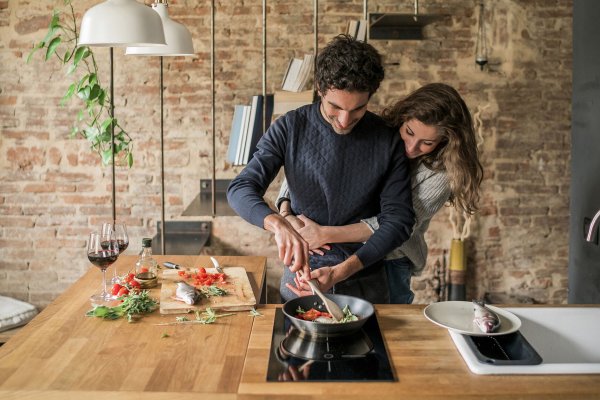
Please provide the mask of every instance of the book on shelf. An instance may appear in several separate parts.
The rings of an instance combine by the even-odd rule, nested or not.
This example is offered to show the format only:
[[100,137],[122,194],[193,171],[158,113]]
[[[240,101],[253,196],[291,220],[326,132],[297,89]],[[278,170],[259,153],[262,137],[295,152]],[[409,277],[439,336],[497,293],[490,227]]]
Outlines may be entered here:
[[227,154],[226,158],[229,163],[235,164],[237,159],[237,152],[238,144],[241,132],[242,123],[244,116],[244,105],[235,105],[229,139],[229,145]]
[[[227,161],[234,165],[245,165],[249,161],[256,150],[257,143],[264,132],[263,127],[263,95],[256,95],[252,97],[251,105],[236,105],[233,114],[229,145],[227,155]],[[273,109],[273,95],[268,93],[266,104],[266,122],[265,129],[270,125]]]
[[295,109],[307,104],[312,104],[314,97],[314,90],[307,90],[305,91],[297,92],[279,91],[275,91],[274,98],[273,115],[281,115],[287,112]]
[[[266,94],[266,103],[263,95],[253,96],[253,116],[251,117],[252,125],[249,125],[249,137],[248,146],[247,146],[244,160],[244,164],[247,164],[252,158],[256,150],[258,142],[270,125],[273,113],[274,98],[273,94]],[[256,103],[256,108],[254,108],[254,98],[257,98]],[[265,123],[263,126],[263,115],[265,119]]]
[[242,163],[244,147],[247,133],[250,116],[251,106],[249,105],[243,105],[242,121],[239,130],[239,134],[238,139],[236,145],[236,156],[235,160],[234,165],[241,165]]
[[368,22],[365,18],[360,20],[352,20],[348,22],[346,30],[346,34],[350,35],[350,36],[359,41],[366,41],[367,37],[367,27]]
[[282,90],[293,92],[302,92],[312,76],[312,72],[314,68],[314,54],[306,54],[303,59],[295,58],[292,59],[289,64],[283,79],[282,86]]

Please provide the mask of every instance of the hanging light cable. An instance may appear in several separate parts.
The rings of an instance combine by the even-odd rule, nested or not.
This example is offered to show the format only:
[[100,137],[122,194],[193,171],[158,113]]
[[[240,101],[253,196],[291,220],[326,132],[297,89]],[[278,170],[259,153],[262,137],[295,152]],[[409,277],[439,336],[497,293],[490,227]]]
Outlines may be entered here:
[[162,46],[138,47],[127,47],[126,51],[126,55],[152,56],[159,56],[160,67],[159,72],[160,117],[161,179],[161,226],[160,230],[161,246],[161,254],[167,254],[166,243],[165,198],[164,148],[164,95],[163,72],[163,56],[195,56],[191,33],[185,26],[171,19],[168,13],[168,4],[167,0],[157,0],[151,7],[161,18],[166,41],[166,45]]
[[476,58],[475,62],[479,65],[482,71],[484,67],[488,62],[487,55],[487,49],[485,29],[484,16],[484,4],[483,0],[481,0],[479,6],[480,11],[479,14],[478,29],[476,47]]

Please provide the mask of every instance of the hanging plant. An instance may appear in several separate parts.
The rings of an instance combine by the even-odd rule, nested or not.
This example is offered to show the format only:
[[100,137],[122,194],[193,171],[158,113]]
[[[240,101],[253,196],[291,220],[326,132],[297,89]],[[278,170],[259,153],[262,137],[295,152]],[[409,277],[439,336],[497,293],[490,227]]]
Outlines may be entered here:
[[82,136],[90,142],[90,148],[99,154],[104,165],[111,163],[113,155],[111,133],[111,123],[114,124],[115,140],[114,156],[117,163],[121,164],[126,163],[130,168],[133,164],[132,139],[116,120],[112,118],[110,108],[110,92],[101,85],[98,74],[98,67],[92,50],[87,46],[77,46],[78,38],[77,23],[74,9],[72,5],[72,0],[64,0],[64,4],[67,11],[53,10],[52,17],[45,38],[34,46],[27,58],[28,64],[38,50],[45,49],[44,63],[56,58],[66,69],[66,75],[72,80],[60,102],[62,107],[75,96],[82,102],[82,107],[79,111],[70,133],[70,137]]

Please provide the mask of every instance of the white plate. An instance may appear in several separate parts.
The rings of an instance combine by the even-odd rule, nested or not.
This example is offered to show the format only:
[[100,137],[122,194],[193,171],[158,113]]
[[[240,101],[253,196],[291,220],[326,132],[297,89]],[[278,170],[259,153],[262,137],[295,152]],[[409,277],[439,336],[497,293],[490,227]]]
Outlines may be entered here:
[[500,308],[486,304],[486,307],[497,314],[500,318],[501,324],[497,331],[490,333],[485,333],[481,331],[473,321],[474,317],[473,303],[465,301],[447,301],[429,304],[424,310],[424,314],[426,318],[435,324],[461,334],[476,336],[492,336],[503,335],[515,332],[521,327],[521,321],[517,316],[510,312]]

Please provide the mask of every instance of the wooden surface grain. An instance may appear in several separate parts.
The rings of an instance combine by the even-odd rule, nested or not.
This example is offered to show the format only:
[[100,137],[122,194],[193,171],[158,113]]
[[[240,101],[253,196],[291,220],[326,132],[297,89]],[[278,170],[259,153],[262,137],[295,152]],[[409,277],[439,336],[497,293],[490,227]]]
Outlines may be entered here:
[[[123,394],[137,394],[133,398],[155,398],[144,394],[164,392],[191,393],[236,394],[253,320],[248,311],[238,312],[231,316],[218,319],[215,324],[162,326],[156,324],[175,321],[175,315],[161,315],[158,310],[135,323],[129,323],[124,319],[109,321],[84,316],[90,308],[89,297],[98,291],[101,278],[100,270],[90,266],[90,270],[9,341],[0,348],[0,398],[35,398],[42,392],[44,398],[52,398],[51,393],[62,393],[64,398],[76,393],[84,394],[81,398],[91,398],[83,393],[122,393],[114,398],[122,398]],[[232,265],[245,266],[257,298],[264,283],[266,257],[217,257],[222,266]],[[210,258],[201,256],[154,256],[159,262],[170,261],[189,266],[211,266]],[[124,273],[135,264],[136,256],[121,256],[115,265],[120,273]],[[158,299],[160,288],[151,289],[151,296]]]
[[484,376],[471,373],[456,349],[447,330],[431,323],[423,315],[424,305],[376,305],[376,313],[392,363],[396,382],[364,382],[322,383],[300,382],[266,382],[267,364],[269,356],[275,305],[269,305],[260,309],[263,316],[255,319],[239,389],[239,394],[251,396],[300,396],[305,399],[340,398],[364,398],[457,399],[563,399],[600,398],[600,375],[504,375]]

